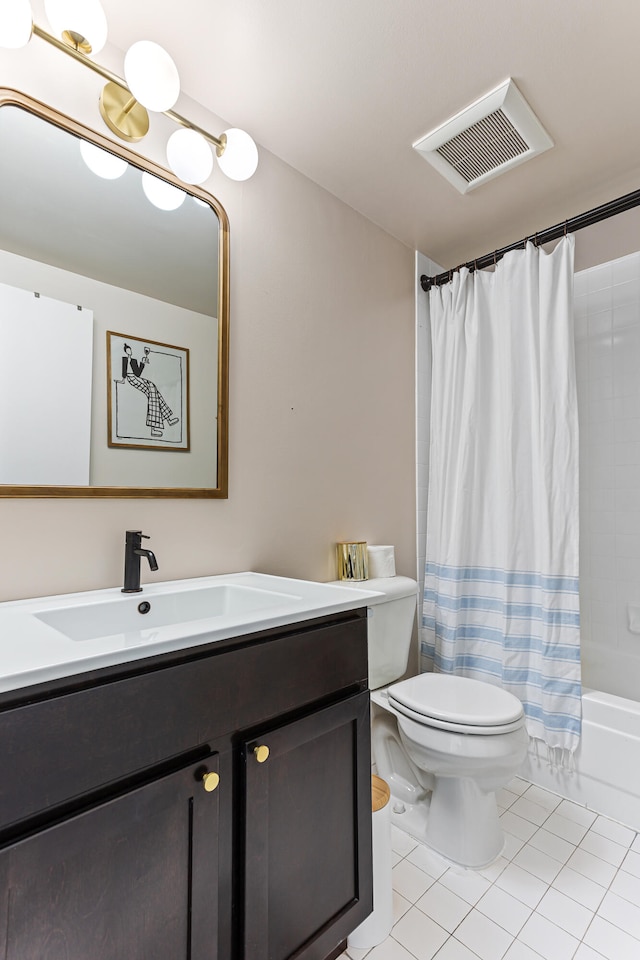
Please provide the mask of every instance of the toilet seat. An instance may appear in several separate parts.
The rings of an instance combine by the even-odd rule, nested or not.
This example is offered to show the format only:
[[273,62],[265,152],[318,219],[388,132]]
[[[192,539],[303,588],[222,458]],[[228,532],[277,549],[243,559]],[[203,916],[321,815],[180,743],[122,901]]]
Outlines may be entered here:
[[469,678],[443,674],[425,673],[393,685],[388,688],[389,705],[399,713],[423,725],[458,733],[481,735],[498,735],[519,729],[524,723],[524,714],[521,702],[509,692],[491,684]]

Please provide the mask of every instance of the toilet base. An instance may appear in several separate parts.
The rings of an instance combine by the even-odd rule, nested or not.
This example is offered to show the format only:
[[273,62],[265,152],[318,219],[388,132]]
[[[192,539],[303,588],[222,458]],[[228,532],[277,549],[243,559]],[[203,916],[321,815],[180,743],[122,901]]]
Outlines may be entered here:
[[391,823],[416,840],[426,845],[428,844],[427,835],[427,829],[429,809],[429,800],[427,799],[415,804],[406,803],[397,799],[392,795],[390,800],[391,814]]
[[476,869],[482,869],[494,861],[502,852],[504,845],[504,834],[499,821],[495,793],[483,791],[474,780],[466,778],[437,777],[431,800],[427,822],[425,841],[432,849],[461,866]]
[[[498,820],[494,796],[487,798],[493,800],[496,816],[495,829],[484,831],[482,837],[472,836],[471,838],[460,835],[451,836],[447,821],[443,830],[439,820],[437,803],[435,818],[431,816],[431,803],[428,799],[416,804],[409,804],[391,796],[391,823],[395,826],[439,855],[447,862],[463,868],[481,870],[493,863],[502,852],[504,847],[504,835]],[[490,824],[493,819],[491,810],[486,821]]]

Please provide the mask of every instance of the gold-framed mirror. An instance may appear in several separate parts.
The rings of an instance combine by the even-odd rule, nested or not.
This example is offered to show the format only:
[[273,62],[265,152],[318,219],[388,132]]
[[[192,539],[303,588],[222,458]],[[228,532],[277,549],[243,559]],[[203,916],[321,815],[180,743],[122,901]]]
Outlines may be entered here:
[[[198,187],[187,187],[170,172],[27,95],[0,88],[0,477],[0,497],[103,497],[226,498],[228,494],[229,223],[219,200]],[[96,173],[96,162],[105,161],[120,168]],[[168,199],[153,194],[164,189]]]

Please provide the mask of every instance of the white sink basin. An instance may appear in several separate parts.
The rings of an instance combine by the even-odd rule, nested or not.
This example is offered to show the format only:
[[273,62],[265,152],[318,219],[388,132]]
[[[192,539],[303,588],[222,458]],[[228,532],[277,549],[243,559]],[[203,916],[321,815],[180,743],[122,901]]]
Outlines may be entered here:
[[106,602],[87,604],[43,611],[33,614],[37,619],[52,627],[73,641],[85,641],[118,634],[134,634],[156,628],[181,624],[188,630],[194,621],[223,617],[242,618],[252,614],[283,606],[284,603],[299,600],[297,596],[239,585],[222,584],[167,593],[124,595]]
[[145,585],[142,593],[124,595],[119,588],[0,603],[0,692],[160,654],[218,641],[364,606],[381,595],[358,587],[306,581],[249,572]]

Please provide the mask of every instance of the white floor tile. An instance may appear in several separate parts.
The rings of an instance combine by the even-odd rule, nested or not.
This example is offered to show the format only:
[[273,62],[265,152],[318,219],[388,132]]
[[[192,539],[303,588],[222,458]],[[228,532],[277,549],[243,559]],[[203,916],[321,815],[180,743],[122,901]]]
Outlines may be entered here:
[[438,952],[435,956],[434,960],[478,960],[478,955],[472,952],[460,942],[453,937],[449,937],[446,943]]
[[392,850],[403,857],[412,851],[418,845],[417,841],[404,831],[401,830],[394,825],[391,825],[391,842]]
[[556,811],[558,814],[582,826],[590,827],[597,817],[596,813],[581,805],[565,799],[563,799],[558,807]]
[[517,939],[512,945],[504,956],[503,960],[540,960],[540,955],[534,951],[529,947]]
[[418,867],[435,880],[442,876],[450,867],[450,863],[446,861],[435,852],[422,845],[418,845],[407,857],[408,861]]
[[595,917],[584,938],[584,943],[591,947],[608,960],[637,960],[640,953],[640,945],[636,939],[602,918]]
[[390,937],[381,944],[373,949],[367,956],[367,960],[415,960],[411,953],[395,940]]
[[538,905],[537,912],[551,921],[578,939],[581,939],[593,918],[594,912],[552,887],[545,895]]
[[578,847],[567,862],[567,867],[579,873],[604,887],[608,887],[612,881],[616,873],[616,867],[596,856],[584,850],[582,847]]
[[630,850],[627,854],[621,866],[621,869],[640,879],[640,853]]
[[515,777],[507,784],[507,788],[511,791],[519,795],[523,794],[530,786],[529,782],[519,777]]
[[434,879],[412,863],[405,859],[392,869],[392,886],[401,896],[412,903],[415,903],[425,892],[434,881]]
[[526,841],[519,839],[507,832],[504,833],[504,844],[501,856],[510,862],[515,856],[524,846]]
[[614,866],[619,868],[627,853],[627,847],[623,846],[618,843],[595,832],[592,829],[585,836],[580,845],[580,848],[596,856]]
[[502,788],[496,792],[496,800],[498,805],[504,809],[508,809],[511,805],[518,798],[518,794],[512,792],[507,788]]
[[590,910],[595,912],[604,896],[605,888],[579,873],[568,867],[564,867],[553,882],[553,887]]
[[[628,901],[609,891],[605,895],[596,915],[608,921],[640,941],[640,907]],[[640,942],[638,948],[638,956],[640,956]]]
[[535,908],[548,888],[547,884],[514,864],[510,864],[496,881],[496,885],[530,907]]
[[455,938],[463,943],[483,960],[501,960],[513,941],[513,937],[487,917],[474,909],[462,922],[456,931]]
[[476,909],[483,914],[491,919],[513,936],[517,935],[531,914],[531,908],[515,898],[505,891],[494,885],[487,892],[477,903]]
[[[544,829],[553,834],[574,844],[579,844],[588,830],[588,826],[580,824],[564,816],[561,816],[559,812],[554,811],[545,822]],[[562,803],[558,809],[562,809]]]
[[592,825],[591,830],[619,844],[628,848],[633,842],[636,836],[635,832],[630,828],[602,816],[598,816]]
[[394,927],[390,937],[374,949],[362,950],[349,947],[339,960],[640,960],[640,833],[517,777],[498,794],[506,843],[500,857],[482,871],[466,870],[450,863],[399,829],[392,826]]
[[503,830],[511,834],[520,840],[527,841],[536,833],[537,825],[514,812],[513,808],[500,815],[500,820]]
[[529,842],[530,846],[540,850],[555,859],[562,863],[566,863],[577,847],[568,841],[551,833],[542,827],[532,836]]
[[448,937],[448,933],[416,907],[412,907],[393,928],[392,937],[408,950],[418,960],[431,960],[446,941]]
[[479,871],[480,874],[492,883],[496,880],[499,875],[504,871],[509,862],[506,858],[500,856],[491,864],[487,867]]
[[561,803],[562,799],[561,797],[537,785],[533,785],[528,788],[524,798],[543,807],[551,812]]
[[416,903],[416,907],[421,910],[429,917],[450,933],[453,932],[471,908],[471,904],[459,897],[439,882],[435,882]]
[[399,894],[396,890],[392,890],[392,900],[393,922],[395,923],[409,910],[412,905],[411,902]]
[[548,884],[550,884],[557,875],[562,867],[562,864],[541,851],[528,844],[513,858],[513,863],[531,873]]
[[539,826],[543,824],[550,814],[549,810],[542,806],[529,800],[527,791],[525,795],[518,798],[510,808],[511,812]]
[[603,960],[603,956],[592,948],[584,943],[581,943],[578,948],[574,957],[574,960]]
[[441,883],[458,896],[470,904],[474,905],[486,892],[490,886],[490,882],[475,871],[469,870],[460,870],[451,868],[440,879]]
[[634,876],[621,869],[617,873],[610,887],[611,892],[633,903],[640,903],[640,878]]
[[534,913],[525,925],[519,935],[519,940],[529,946],[547,960],[571,960],[579,943],[578,939],[563,930],[546,918],[538,913]]
[[391,860],[392,866],[395,866],[403,858],[401,855],[392,850],[391,853]]

